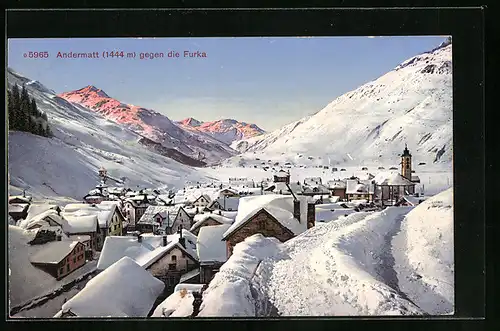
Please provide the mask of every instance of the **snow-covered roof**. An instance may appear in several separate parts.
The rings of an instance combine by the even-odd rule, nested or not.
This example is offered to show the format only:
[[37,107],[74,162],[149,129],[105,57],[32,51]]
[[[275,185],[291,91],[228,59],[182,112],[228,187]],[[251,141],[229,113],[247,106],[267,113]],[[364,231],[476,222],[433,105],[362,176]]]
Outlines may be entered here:
[[382,172],[378,174],[377,174],[373,180],[374,180],[377,185],[390,185],[395,186],[393,185],[405,186],[416,185],[400,174],[396,172]]
[[30,258],[32,263],[49,264],[57,264],[68,255],[79,242],[80,241],[54,241],[48,243],[44,245],[43,249]]
[[96,232],[98,225],[98,219],[97,215],[75,215],[71,213],[60,213],[67,222],[67,225],[63,225],[63,230],[67,233],[73,234],[80,233]]
[[8,211],[11,212],[20,212],[27,211],[29,204],[9,204],[8,207]]
[[404,199],[406,200],[414,206],[416,206],[427,199],[427,197],[418,197],[410,195],[404,195],[403,198]]
[[335,208],[333,212],[331,209],[316,208],[316,221],[319,222],[323,221],[324,222],[334,221],[338,219],[340,217],[346,215],[348,215],[355,212],[354,209],[345,209],[347,208],[336,209]]
[[175,291],[177,291],[177,286],[181,285],[181,283],[182,283],[194,277],[199,275],[200,273],[200,269],[198,268],[196,269],[194,269],[189,272],[182,274],[179,281],[180,281],[180,284],[178,284],[174,290]]
[[129,257],[135,260],[141,256],[152,251],[157,247],[161,246],[162,240],[162,236],[157,236],[161,240],[158,246],[154,247],[145,240],[145,236],[141,237],[143,242],[139,243],[137,237],[113,236],[108,236],[105,240],[102,248],[97,266],[100,271],[107,268],[114,263],[124,257]]
[[157,297],[161,294],[165,287],[163,282],[154,277],[130,258],[124,257],[102,272],[89,281],[81,291],[62,306],[62,311],[66,313],[70,311],[78,317],[146,317],[151,309]]
[[225,192],[229,192],[234,194],[238,194],[239,192],[236,190],[232,188],[229,188],[225,187],[227,188],[223,188],[217,192],[220,193],[218,194]]
[[82,242],[82,243],[87,241],[91,240],[91,239],[90,235],[72,235],[68,236],[69,241],[70,240]]
[[169,222],[165,225],[169,227],[172,226],[174,220],[177,214],[180,207],[178,206],[148,206],[144,213],[141,217],[138,223],[145,224],[149,224],[156,223],[155,216],[159,214],[164,220],[168,217]]
[[230,209],[234,211],[238,209],[239,201],[240,198],[238,197],[220,197],[216,200],[220,205],[221,207],[227,210],[228,209]]
[[29,208],[28,209],[28,214],[25,220],[26,224],[28,222],[34,217],[48,210],[55,210],[61,207],[52,204],[48,204],[42,203],[44,204],[30,204]]
[[237,215],[235,221],[229,229],[225,232],[223,237],[226,238],[243,225],[257,213],[263,209],[271,215],[282,225],[291,231],[295,235],[302,233],[307,229],[307,197],[297,197],[300,201],[301,223],[293,217],[293,198],[294,197],[274,194],[246,197],[240,199],[240,203]]
[[280,178],[287,177],[290,175],[288,172],[287,172],[281,169],[282,170],[278,171],[275,175],[278,177],[282,177]]
[[347,182],[346,194],[362,194],[373,193],[373,184],[372,184],[368,181],[363,181],[356,179],[348,179]]
[[30,196],[9,196],[9,198],[8,200],[10,204],[13,201],[17,200],[21,201],[25,203],[30,203],[32,199],[32,197]]
[[18,226],[23,228],[25,229],[36,223],[42,224],[47,218],[58,224],[63,227],[63,229],[67,228],[67,221],[59,216],[56,211],[52,209],[48,209],[43,212],[28,219],[19,222]]
[[186,293],[181,292],[181,290],[175,291],[156,307],[154,313],[153,311],[152,317],[188,317],[192,315],[193,311],[193,302],[194,298],[192,294],[193,291],[191,289],[186,291]]
[[137,263],[143,267],[143,268],[147,268],[157,261],[163,256],[170,251],[175,247],[179,249],[190,256],[196,261],[198,261],[198,255],[196,249],[196,241],[195,236],[191,234],[186,236],[187,232],[186,230],[183,230],[183,235],[185,239],[185,243],[186,247],[182,246],[179,241],[180,237],[179,234],[169,235],[167,237],[167,245],[159,247],[151,251],[140,256],[136,259]]
[[227,259],[227,255],[226,246],[224,241],[222,241],[223,235],[229,228],[231,226],[228,224],[224,224],[222,225],[202,227],[198,233],[197,249],[200,263],[209,262],[225,262]]
[[195,223],[193,225],[189,231],[193,231],[200,227],[204,222],[210,218],[222,224],[230,224],[234,221],[231,219],[218,214],[212,213],[205,213],[201,214],[196,214],[193,219]]
[[119,212],[119,207],[115,204],[107,204],[103,205],[99,204],[95,205],[83,204],[69,204],[64,209],[64,213],[65,217],[68,216],[74,216],[74,217],[95,215],[98,219],[99,226],[103,228],[107,228],[115,212]]
[[327,182],[327,187],[331,189],[339,189],[346,188],[346,182],[341,180],[331,180]]

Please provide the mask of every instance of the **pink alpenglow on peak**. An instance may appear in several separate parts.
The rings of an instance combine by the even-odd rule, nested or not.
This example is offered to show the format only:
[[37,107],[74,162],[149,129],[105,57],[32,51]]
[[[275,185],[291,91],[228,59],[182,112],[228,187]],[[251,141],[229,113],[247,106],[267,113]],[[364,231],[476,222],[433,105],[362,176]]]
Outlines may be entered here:
[[264,134],[266,132],[254,124],[250,124],[232,119],[225,119],[208,122],[203,122],[190,117],[178,122],[177,123],[182,127],[189,130],[202,132],[208,134],[225,143],[230,144],[234,141],[237,140],[245,139]]

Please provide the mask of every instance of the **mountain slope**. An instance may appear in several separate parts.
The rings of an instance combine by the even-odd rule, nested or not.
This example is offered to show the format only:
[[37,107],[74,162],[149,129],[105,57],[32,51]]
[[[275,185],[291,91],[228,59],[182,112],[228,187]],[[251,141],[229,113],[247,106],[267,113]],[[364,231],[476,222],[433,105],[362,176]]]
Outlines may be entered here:
[[63,93],[58,96],[70,102],[81,105],[95,112],[116,123],[121,124],[134,131],[156,142],[161,143],[164,147],[176,149],[182,153],[192,157],[210,162],[217,161],[228,157],[234,155],[234,151],[226,145],[208,135],[198,131],[186,130],[174,123],[167,117],[155,111],[134,105],[124,104],[117,100],[112,98],[102,90],[94,86],[90,85],[78,90]]
[[450,162],[452,158],[452,45],[444,43],[432,51],[418,55],[404,62],[385,75],[337,98],[318,113],[300,120],[268,134],[233,143],[232,147],[241,152],[258,152],[270,156],[283,154],[290,159],[298,154],[328,158],[333,162],[375,162],[395,159],[407,143],[416,160],[427,162]]
[[104,165],[111,177],[125,182],[128,187],[145,186],[183,186],[185,180],[197,181],[204,177],[197,170],[151,151],[138,142],[142,137],[136,133],[85,108],[71,103],[57,96],[41,84],[28,84],[31,80],[8,69],[8,85],[26,83],[30,96],[34,97],[40,110],[47,113],[55,138],[45,138],[22,132],[9,132],[8,143],[8,167],[11,187],[19,187],[26,188],[28,192],[36,197],[66,196],[79,200],[98,183],[97,170]]
[[193,131],[201,132],[210,135],[216,139],[230,145],[232,142],[261,135],[266,132],[254,124],[248,124],[244,122],[240,122],[233,119],[225,119],[209,122],[202,122],[192,118],[187,118],[177,123],[184,128]]

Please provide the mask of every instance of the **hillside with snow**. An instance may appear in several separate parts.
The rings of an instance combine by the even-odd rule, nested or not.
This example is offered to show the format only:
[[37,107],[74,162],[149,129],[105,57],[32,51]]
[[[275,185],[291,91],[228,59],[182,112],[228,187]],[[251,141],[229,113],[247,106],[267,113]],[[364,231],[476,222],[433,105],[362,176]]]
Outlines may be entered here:
[[199,317],[219,317],[242,316],[252,317],[287,316],[347,316],[453,314],[454,310],[453,296],[454,286],[452,188],[428,199],[416,207],[391,207],[379,212],[357,212],[328,223],[320,224],[283,244],[274,238],[266,238],[259,234],[249,237],[235,246],[233,254],[215,276],[204,293]]
[[[55,95],[53,91],[9,69],[7,79],[9,87],[16,83],[19,85],[26,84],[30,96],[35,99],[40,110],[46,113],[54,134],[53,138],[40,137],[29,133],[10,131],[8,139],[8,167],[10,179],[10,189],[14,194],[19,193],[19,188],[24,188],[36,197],[50,198],[69,197],[79,200],[99,182],[98,170],[102,165],[107,169],[110,176],[129,187],[144,186],[159,187],[165,185],[183,187],[186,180],[196,181],[204,177],[198,170],[152,151],[139,143],[142,137],[133,131],[81,106],[69,102]],[[119,184],[112,181],[110,185]]]
[[246,139],[264,134],[266,132],[254,124],[250,124],[232,119],[225,119],[208,122],[202,122],[192,118],[187,118],[177,123],[187,130],[201,132],[207,134],[220,141],[230,145],[235,141]]
[[420,54],[405,61],[383,76],[337,98],[317,113],[287,125],[282,128],[266,134],[248,139],[234,142],[232,148],[249,155],[254,153],[265,158],[279,158],[293,161],[302,156],[327,159],[335,163],[357,163],[366,162],[374,164],[394,160],[407,142],[416,162],[438,163],[451,163],[453,151],[452,118],[452,44],[443,44],[432,51]]
[[175,149],[184,154],[197,159],[212,162],[226,158],[235,154],[234,150],[225,144],[214,138],[210,135],[198,130],[187,130],[173,122],[167,117],[153,110],[134,105],[125,104],[111,97],[102,90],[94,86],[90,85],[81,89],[60,94],[57,96],[65,100],[85,107],[111,121],[124,126],[133,131],[165,147]]

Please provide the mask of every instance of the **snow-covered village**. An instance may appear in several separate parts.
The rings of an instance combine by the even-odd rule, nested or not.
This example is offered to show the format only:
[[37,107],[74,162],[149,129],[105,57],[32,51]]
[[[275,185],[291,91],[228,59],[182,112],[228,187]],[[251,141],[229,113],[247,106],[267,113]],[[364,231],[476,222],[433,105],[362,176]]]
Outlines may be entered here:
[[357,88],[330,100],[327,106],[268,132],[255,124],[229,119],[206,121],[189,118],[174,120],[155,110],[121,102],[94,85],[58,92],[8,63],[8,128],[8,298],[10,318],[164,318],[232,317],[452,315],[454,311],[452,92],[452,47],[450,38],[394,64],[392,70]]

